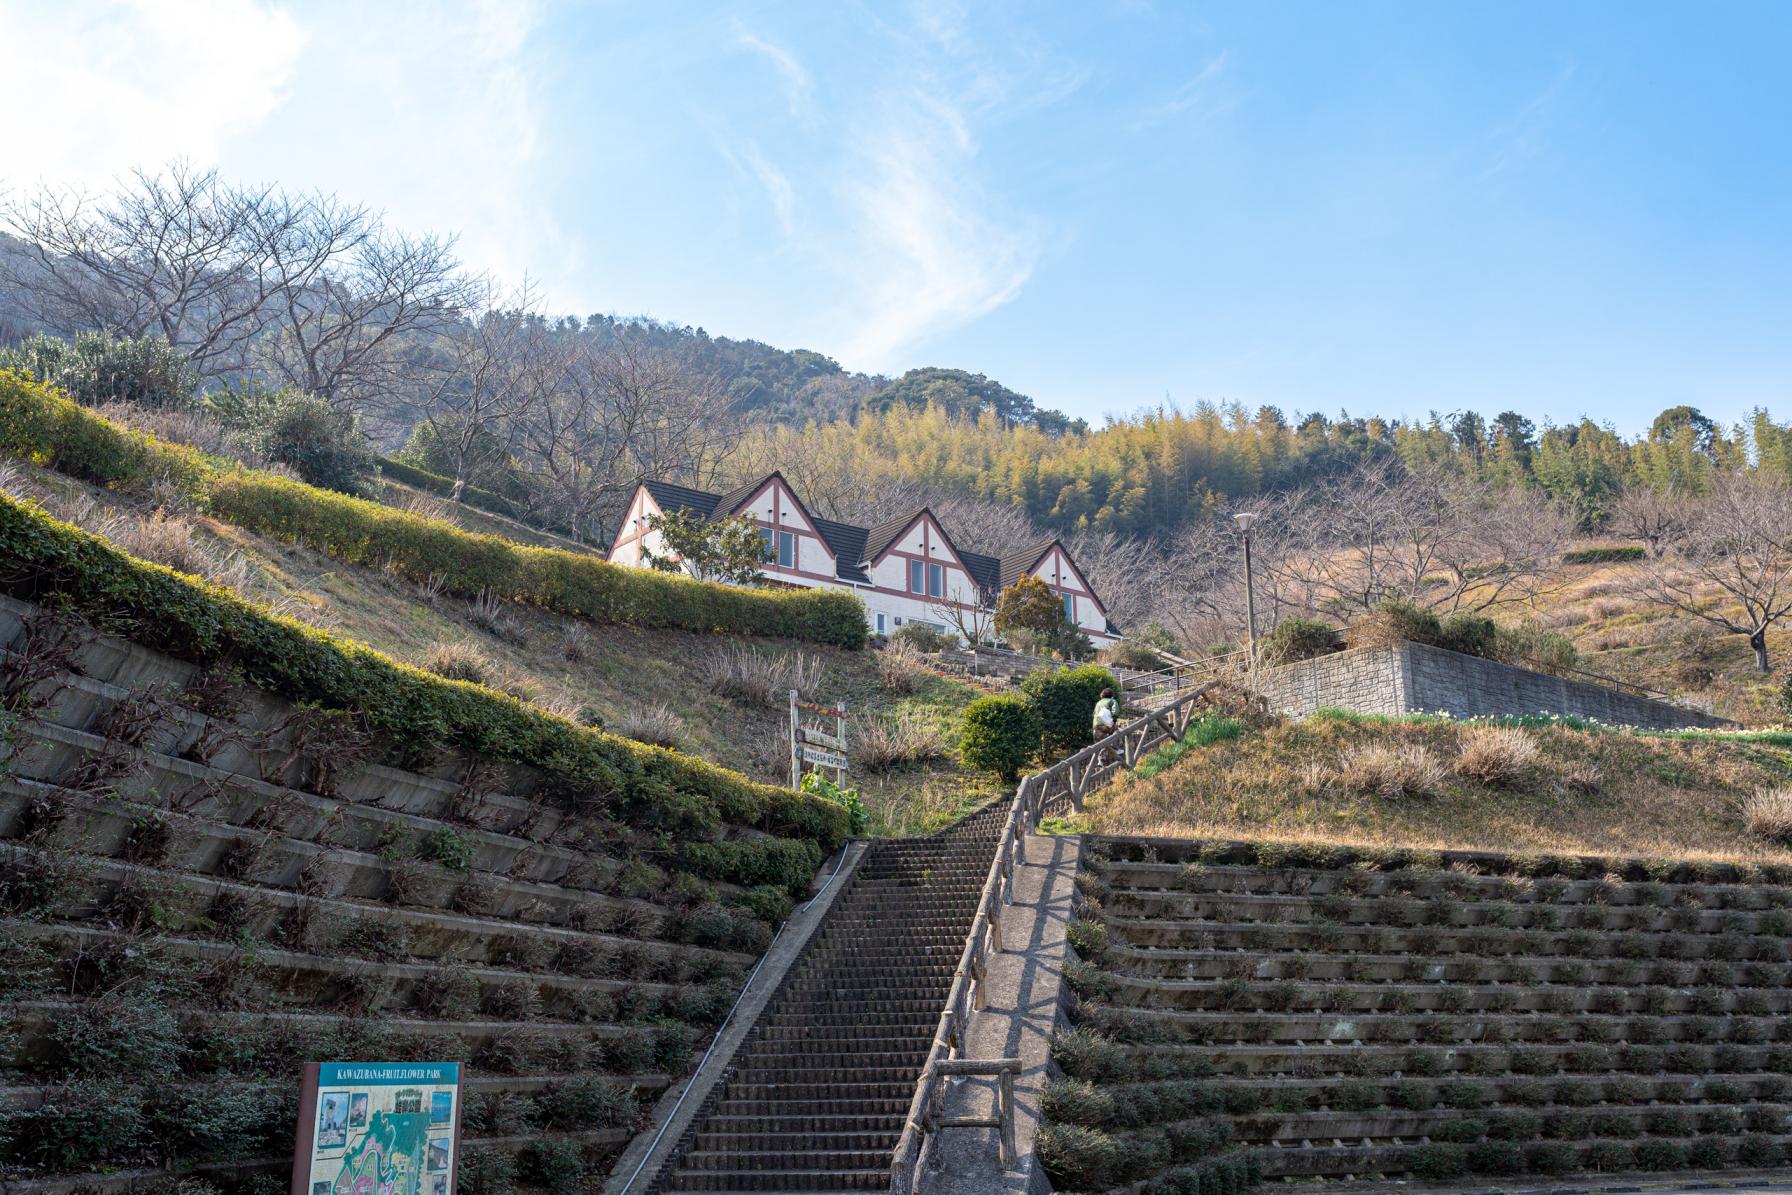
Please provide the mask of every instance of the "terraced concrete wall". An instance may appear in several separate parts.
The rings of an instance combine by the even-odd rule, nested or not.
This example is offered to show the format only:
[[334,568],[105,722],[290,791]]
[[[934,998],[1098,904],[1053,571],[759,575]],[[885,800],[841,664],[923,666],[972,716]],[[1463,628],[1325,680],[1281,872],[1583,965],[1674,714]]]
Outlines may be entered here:
[[1728,726],[1729,722],[1701,712],[1595,684],[1565,678],[1423,644],[1404,642],[1390,647],[1354,649],[1262,671],[1259,685],[1276,710],[1302,717],[1322,708],[1341,708],[1366,713],[1389,714],[1446,712],[1457,717],[1520,716],[1542,714],[1652,729]]
[[1263,1178],[1380,1181],[1768,1168],[1787,1161],[1792,1133],[1792,866],[1754,867],[1142,839],[1092,839],[1085,843],[1081,917],[1069,931],[1078,960],[1065,974],[1080,1000],[1053,1050],[1068,1079],[1048,1090],[1042,1152],[1056,1164],[1059,1191],[1100,1190],[1140,1182],[1148,1192],[1191,1191],[1190,1176],[1245,1155]]
[[0,1176],[7,1191],[138,1188],[177,1175],[269,1195],[285,1190],[301,1064],[314,1059],[461,1060],[469,1069],[461,1190],[496,1195],[519,1186],[568,1190],[604,1172],[718,1021],[772,930],[740,889],[654,865],[655,843],[617,823],[556,805],[534,769],[456,754],[406,769],[390,765],[400,745],[371,742],[339,714],[286,704],[240,681],[0,601],[0,829]]

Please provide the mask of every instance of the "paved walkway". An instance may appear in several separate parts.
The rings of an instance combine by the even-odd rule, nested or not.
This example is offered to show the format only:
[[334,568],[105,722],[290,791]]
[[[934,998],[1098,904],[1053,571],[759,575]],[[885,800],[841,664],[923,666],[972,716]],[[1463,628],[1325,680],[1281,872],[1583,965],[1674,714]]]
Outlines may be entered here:
[[[1080,852],[1080,839],[1033,834],[1024,841],[1022,859],[1015,871],[1015,901],[1004,914],[1005,951],[990,961],[986,1007],[974,1017],[965,1058],[1020,1057],[1023,1069],[1015,1081],[1017,1166],[1005,1173],[1000,1168],[997,1130],[947,1128],[934,1147],[922,1188],[929,1195],[1016,1195],[1051,1191],[1032,1148],[1038,1128],[1039,1101],[1048,1068],[1051,1035],[1058,1016],[1066,942]],[[947,1099],[946,1116],[987,1116],[995,1114],[996,1079],[958,1079]]]

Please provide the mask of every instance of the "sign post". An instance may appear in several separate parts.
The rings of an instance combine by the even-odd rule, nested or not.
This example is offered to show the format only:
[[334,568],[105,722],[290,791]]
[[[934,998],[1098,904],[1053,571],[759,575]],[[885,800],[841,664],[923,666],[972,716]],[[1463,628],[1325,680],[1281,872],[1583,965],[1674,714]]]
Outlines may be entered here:
[[[837,783],[844,786],[849,765],[847,754],[846,709],[841,705],[823,705],[802,700],[798,691],[794,688],[789,691],[790,712],[789,737],[792,788],[799,788],[805,765],[835,769]],[[820,723],[804,724],[802,718],[803,710],[834,721],[834,730],[830,734]]]
[[457,1175],[461,1096],[460,1063],[375,1063],[325,1062],[307,1064],[297,1129],[291,1195],[454,1195]]

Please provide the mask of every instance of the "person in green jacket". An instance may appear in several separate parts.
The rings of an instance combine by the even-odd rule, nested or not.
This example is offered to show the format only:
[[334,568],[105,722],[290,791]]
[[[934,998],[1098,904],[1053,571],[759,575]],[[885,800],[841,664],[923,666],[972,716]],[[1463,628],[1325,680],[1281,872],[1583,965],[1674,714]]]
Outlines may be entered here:
[[1092,723],[1093,737],[1100,738],[1110,735],[1117,727],[1120,708],[1112,690],[1104,688],[1094,707]]

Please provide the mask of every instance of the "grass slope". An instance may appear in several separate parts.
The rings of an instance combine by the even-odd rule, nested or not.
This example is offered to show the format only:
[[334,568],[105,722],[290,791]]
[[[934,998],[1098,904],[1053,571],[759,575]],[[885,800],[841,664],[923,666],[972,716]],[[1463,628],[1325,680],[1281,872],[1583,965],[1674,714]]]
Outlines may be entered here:
[[[1269,722],[1191,749],[1155,775],[1129,777],[1091,799],[1083,825],[1108,834],[1263,839],[1524,852],[1585,852],[1699,859],[1792,861],[1792,852],[1746,835],[1741,804],[1752,793],[1792,781],[1792,732],[1644,734],[1552,724],[1510,728],[1530,740],[1535,757],[1495,783],[1473,777],[1471,750],[1490,726],[1424,717],[1401,720],[1323,713],[1305,720]],[[1432,795],[1382,796],[1369,786],[1390,754],[1404,759],[1428,780]]]
[[[775,656],[800,655],[821,669],[815,695],[875,716],[894,717],[910,710],[952,737],[958,711],[980,692],[959,681],[930,674],[914,694],[892,695],[880,684],[875,653],[765,639],[595,625],[533,608],[504,603],[494,619],[471,602],[438,595],[385,571],[351,566],[298,545],[265,538],[229,523],[181,512],[162,522],[159,533],[143,534],[153,503],[15,461],[0,476],[0,490],[45,502],[51,513],[113,540],[126,550],[193,573],[217,569],[211,577],[281,611],[409,662],[423,663],[447,644],[483,659],[488,683],[532,702],[622,731],[645,707],[664,704],[681,719],[673,745],[771,784],[787,783],[786,712],[781,698],[769,707],[718,694],[707,675],[712,657],[734,646]],[[962,768],[948,756],[885,773],[858,776],[876,833],[911,833],[939,826],[997,794],[999,784]],[[567,651],[569,632],[581,650]]]

